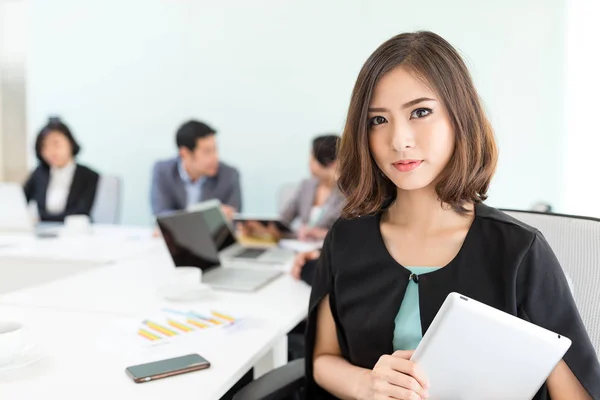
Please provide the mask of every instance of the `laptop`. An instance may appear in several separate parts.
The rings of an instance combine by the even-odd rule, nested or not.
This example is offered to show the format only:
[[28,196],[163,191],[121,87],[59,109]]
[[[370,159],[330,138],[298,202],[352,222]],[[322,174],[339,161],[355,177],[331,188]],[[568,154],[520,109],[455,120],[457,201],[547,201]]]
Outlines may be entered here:
[[34,224],[29,212],[25,195],[23,189],[20,185],[13,183],[0,183],[0,232],[34,232]]
[[23,189],[21,186],[15,183],[4,183],[0,182],[0,232],[7,233],[33,233],[39,238],[53,238],[57,237],[62,223],[58,222],[44,222],[34,223],[34,219],[29,209]]
[[210,200],[198,204],[193,207],[193,210],[201,214],[209,229],[212,233],[213,242],[219,251],[219,255],[222,260],[227,263],[250,262],[256,265],[267,266],[281,266],[293,260],[294,252],[290,250],[274,246],[264,247],[259,247],[245,246],[240,243],[235,236],[233,227],[221,210],[221,203],[217,200]]
[[200,268],[202,272],[202,282],[215,289],[248,292],[256,291],[281,275],[281,271],[273,269],[264,269],[248,268],[242,265],[235,268],[231,267],[227,268],[222,267],[218,249],[215,245],[215,238],[226,238],[221,243],[226,246],[228,236],[219,231],[211,230],[206,223],[202,213],[198,211],[183,211],[157,217],[157,222],[170,254],[176,267],[190,266]]
[[430,381],[429,393],[431,398],[461,399],[470,400],[489,398],[502,399],[532,399],[571,345],[570,339],[457,293],[451,293],[446,299],[410,360],[418,364]]

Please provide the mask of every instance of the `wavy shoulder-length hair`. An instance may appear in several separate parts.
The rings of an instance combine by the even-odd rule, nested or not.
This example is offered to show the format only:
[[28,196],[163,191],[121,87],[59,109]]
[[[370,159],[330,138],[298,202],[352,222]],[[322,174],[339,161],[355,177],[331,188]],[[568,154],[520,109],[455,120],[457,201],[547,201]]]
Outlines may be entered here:
[[449,163],[436,181],[436,191],[441,201],[460,213],[467,212],[465,205],[484,201],[497,164],[497,149],[492,128],[487,118],[467,67],[456,50],[443,38],[432,32],[422,31],[400,34],[383,43],[368,59],[362,67],[353,90],[346,122],[338,154],[339,174],[338,185],[348,200],[342,212],[342,217],[349,218],[378,213],[395,198],[398,188],[379,170],[369,149],[368,109],[374,90],[381,77],[396,67],[402,66],[429,85],[437,94],[447,109],[455,135],[455,148]]

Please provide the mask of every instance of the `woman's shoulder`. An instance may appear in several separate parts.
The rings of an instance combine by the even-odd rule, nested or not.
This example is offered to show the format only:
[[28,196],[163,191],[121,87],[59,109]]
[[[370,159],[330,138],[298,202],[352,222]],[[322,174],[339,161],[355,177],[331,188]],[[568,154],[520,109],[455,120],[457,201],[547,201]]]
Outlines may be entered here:
[[539,230],[515,218],[496,208],[481,204],[477,204],[475,211],[475,220],[478,224],[478,229],[481,230],[481,237],[487,240],[498,240],[507,241],[513,243],[520,243],[523,245],[530,245],[540,233]]
[[335,222],[330,230],[330,239],[332,243],[349,242],[347,241],[353,242],[358,241],[363,244],[376,237],[380,234],[379,229],[380,213],[372,215],[367,215],[354,218],[347,218],[341,217]]
[[49,171],[50,171],[48,167],[42,164],[38,164],[35,169],[30,173],[30,177],[36,177],[42,175],[49,175]]
[[99,173],[88,167],[84,165],[77,163],[76,165],[78,170],[79,170],[84,174],[88,176],[92,176],[96,178],[100,177],[99,176]]
[[[496,208],[488,206],[484,204],[479,204],[476,206],[475,219],[479,225],[485,229],[492,229],[512,234],[517,234],[526,237],[532,238],[539,232],[536,228],[532,227]],[[342,234],[349,232],[355,234],[357,230],[366,229],[378,229],[382,211],[374,214],[361,216],[353,218],[346,218],[342,217],[337,220],[331,229]]]
[[297,188],[303,189],[312,188],[316,189],[319,183],[317,179],[313,177],[309,177],[301,180],[297,183]]

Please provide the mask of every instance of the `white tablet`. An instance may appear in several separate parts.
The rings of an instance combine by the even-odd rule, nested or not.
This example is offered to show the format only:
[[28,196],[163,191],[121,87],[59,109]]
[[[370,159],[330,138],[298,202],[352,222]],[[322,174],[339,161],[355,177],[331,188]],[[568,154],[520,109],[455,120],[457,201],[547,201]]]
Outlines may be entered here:
[[451,293],[443,304],[413,355],[412,360],[422,368],[430,381],[430,399],[459,399],[463,400],[500,399],[532,399],[571,345],[570,339],[552,332],[457,293]]
[[233,215],[233,223],[253,221],[261,224],[266,227],[269,223],[273,223],[277,228],[281,232],[287,234],[293,233],[293,229],[285,222],[280,220],[278,216],[253,215],[245,214],[238,214]]

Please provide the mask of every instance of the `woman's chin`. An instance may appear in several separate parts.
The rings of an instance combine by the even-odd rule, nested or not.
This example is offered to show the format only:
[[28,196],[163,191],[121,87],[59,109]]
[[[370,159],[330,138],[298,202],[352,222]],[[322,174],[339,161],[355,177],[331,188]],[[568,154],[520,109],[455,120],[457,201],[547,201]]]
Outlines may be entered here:
[[428,180],[420,179],[408,178],[410,179],[396,179],[392,181],[395,185],[399,191],[417,191],[429,189],[432,187],[432,180]]

